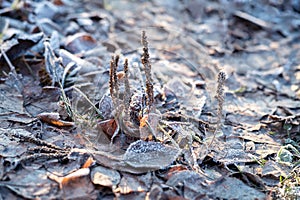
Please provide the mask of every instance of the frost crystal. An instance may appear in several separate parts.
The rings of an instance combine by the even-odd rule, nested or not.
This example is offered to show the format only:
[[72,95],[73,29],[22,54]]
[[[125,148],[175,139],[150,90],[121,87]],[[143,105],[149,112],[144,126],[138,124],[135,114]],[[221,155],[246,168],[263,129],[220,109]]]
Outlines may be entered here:
[[144,153],[156,151],[156,152],[160,151],[158,152],[166,151],[166,150],[165,146],[160,143],[151,141],[147,142],[140,140],[138,140],[138,141],[130,145],[130,146],[127,151],[129,152],[138,153]]

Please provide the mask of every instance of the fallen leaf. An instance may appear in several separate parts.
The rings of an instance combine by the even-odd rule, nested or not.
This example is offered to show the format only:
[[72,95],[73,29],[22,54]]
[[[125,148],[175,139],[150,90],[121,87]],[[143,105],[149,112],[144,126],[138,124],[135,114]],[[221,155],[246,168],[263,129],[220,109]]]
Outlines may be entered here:
[[101,133],[102,131],[110,140],[114,134],[116,130],[118,125],[117,124],[115,120],[114,119],[111,119],[107,120],[101,121],[97,123],[97,127],[100,131],[100,135]]
[[121,179],[121,177],[119,173],[115,170],[110,169],[100,166],[97,167],[92,169],[91,175],[91,179],[93,183],[99,185],[112,188],[112,187],[116,187],[119,183]]
[[124,173],[122,176],[120,183],[118,184],[118,188],[113,192],[119,192],[122,194],[136,193],[145,192],[149,190],[150,189],[151,181],[151,173],[146,173],[148,174],[137,176],[139,177],[130,174]]
[[95,162],[95,160],[90,156],[85,162],[82,167],[83,168],[88,168],[92,166]]
[[10,180],[11,181],[2,181],[3,184],[12,191],[20,197],[26,199],[34,199],[38,196],[41,198],[54,198],[57,194],[52,190],[53,188],[51,181],[47,179],[46,172],[45,170],[39,169],[35,169],[30,172],[29,174],[27,170],[17,170],[13,173],[9,174]]
[[74,126],[74,122],[65,121],[60,119],[59,113],[41,113],[37,115],[37,118],[44,122],[60,127],[67,127]]
[[168,166],[169,165],[174,161],[175,161],[180,152],[180,150],[174,147],[167,145],[165,145],[159,142],[155,142],[151,141],[147,142],[146,141],[138,140],[130,145],[124,155],[124,162],[131,166],[135,168],[140,168],[144,170],[150,170],[148,171],[159,169],[161,169]]
[[96,41],[93,37],[93,36],[87,33],[75,33],[77,34],[67,37],[66,42],[66,44],[67,50],[71,52],[72,53],[79,53],[95,48],[97,44],[96,45]]
[[[26,35],[26,34],[21,35],[17,38],[12,38],[12,39],[5,42],[1,45],[1,47],[7,55],[11,61],[25,54],[31,48],[40,41],[43,37],[43,33],[39,33],[35,34]],[[4,58],[1,54],[0,61],[1,65],[3,65]]]
[[57,176],[51,173],[48,173],[47,176],[52,180],[56,181],[59,185],[60,189],[62,189],[64,185],[65,185],[72,181],[81,177],[86,176],[90,174],[90,169],[88,168],[82,168],[75,171],[76,172],[71,173],[66,176],[62,177]]

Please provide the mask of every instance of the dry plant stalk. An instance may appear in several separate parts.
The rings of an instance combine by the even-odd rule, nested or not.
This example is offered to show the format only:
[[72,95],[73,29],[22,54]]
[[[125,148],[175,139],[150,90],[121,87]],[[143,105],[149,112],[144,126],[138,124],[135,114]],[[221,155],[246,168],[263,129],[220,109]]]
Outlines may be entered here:
[[226,73],[222,71],[220,71],[218,75],[218,84],[215,98],[216,98],[218,102],[217,117],[217,124],[216,129],[214,133],[213,137],[208,147],[209,148],[213,142],[215,138],[217,131],[219,131],[221,128],[223,116],[223,105],[225,100],[224,95],[224,89],[226,77]]
[[119,89],[118,80],[117,71],[119,59],[119,55],[116,55],[114,62],[114,75],[113,73],[114,78],[115,96],[117,98],[119,98]]
[[216,99],[218,100],[218,104],[217,117],[218,117],[217,124],[217,129],[220,129],[222,123],[223,113],[223,106],[225,98],[224,97],[224,88],[225,84],[226,76],[225,72],[220,71],[218,75],[218,81],[217,92]]
[[142,35],[141,42],[143,46],[143,53],[141,59],[141,61],[144,67],[146,79],[146,85],[147,101],[147,105],[149,109],[148,113],[150,110],[154,102],[153,86],[153,82],[151,74],[151,65],[149,59],[150,58],[148,50],[148,44],[147,37],[145,31],[142,31]]
[[[124,71],[121,73],[117,73],[118,64],[119,60],[119,56],[112,56],[110,63],[110,72],[109,87],[112,101],[117,112],[117,116],[115,116],[121,127],[122,127],[123,122],[133,122],[134,125],[140,125],[140,120],[147,120],[147,115],[151,112],[154,101],[153,86],[153,80],[151,74],[151,65],[149,59],[149,54],[148,43],[145,31],[142,32],[141,42],[143,46],[143,53],[141,57],[141,61],[145,72],[146,86],[146,90],[144,93],[143,84],[141,82],[142,89],[141,93],[139,92],[132,94],[131,93],[129,81],[129,70],[128,59],[125,59],[124,66]],[[124,79],[124,95],[119,95],[119,84],[117,80]],[[129,127],[124,127],[122,128],[126,129]]]
[[110,66],[109,77],[110,75],[109,85],[111,97],[113,98],[114,90],[114,57],[113,55],[110,62]]
[[119,59],[119,55],[115,56],[117,57],[112,56],[112,58],[110,62],[110,78],[109,83],[110,93],[114,103],[116,106],[116,100],[119,96],[119,87],[118,82],[117,71]]
[[128,121],[129,117],[129,108],[131,92],[130,91],[129,77],[128,66],[128,60],[126,57],[124,64],[124,81],[125,87],[124,100],[125,116],[125,120]]

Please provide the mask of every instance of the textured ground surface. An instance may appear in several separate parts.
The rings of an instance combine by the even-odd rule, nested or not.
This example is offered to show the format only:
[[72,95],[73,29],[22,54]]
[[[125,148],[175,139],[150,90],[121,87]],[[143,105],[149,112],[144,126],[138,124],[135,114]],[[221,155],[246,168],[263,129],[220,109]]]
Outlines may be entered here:
[[[111,199],[115,198],[126,199],[253,199],[279,198],[294,199],[300,198],[299,187],[299,159],[300,61],[299,30],[300,22],[300,1],[231,1],[158,1],[65,1],[61,0],[47,1],[4,1],[0,3],[1,45],[0,74],[0,196],[4,199]],[[142,97],[147,77],[140,59],[142,54],[141,33],[143,29],[147,33],[154,91],[154,107],[148,115],[148,105],[144,105],[142,100],[126,102],[126,95]],[[110,63],[112,55],[120,55],[118,71],[120,97],[112,100],[109,93]],[[218,75],[220,71],[225,72],[224,98],[221,123],[218,114]],[[123,64],[128,58],[130,93],[123,76]],[[132,114],[126,117],[128,108]],[[140,110],[133,106],[141,106]]]

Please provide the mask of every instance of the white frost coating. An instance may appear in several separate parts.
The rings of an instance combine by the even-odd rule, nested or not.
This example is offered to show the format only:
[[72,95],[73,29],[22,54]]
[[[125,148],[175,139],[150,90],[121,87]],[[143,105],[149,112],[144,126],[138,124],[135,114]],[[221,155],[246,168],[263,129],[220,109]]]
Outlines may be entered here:
[[127,150],[127,152],[142,153],[144,153],[156,151],[156,152],[159,151],[161,152],[166,151],[166,147],[160,143],[151,141],[147,142],[140,140],[137,141],[131,144]]
[[130,145],[123,157],[125,162],[129,165],[135,168],[141,168],[149,170],[147,171],[159,169],[166,167],[172,163],[178,156],[181,150],[174,147],[151,141],[147,142],[142,140],[138,140]]

